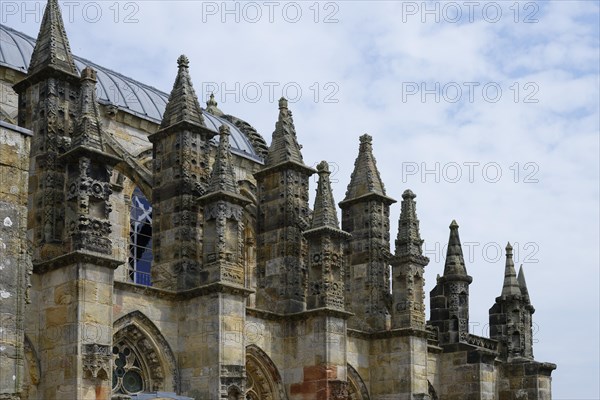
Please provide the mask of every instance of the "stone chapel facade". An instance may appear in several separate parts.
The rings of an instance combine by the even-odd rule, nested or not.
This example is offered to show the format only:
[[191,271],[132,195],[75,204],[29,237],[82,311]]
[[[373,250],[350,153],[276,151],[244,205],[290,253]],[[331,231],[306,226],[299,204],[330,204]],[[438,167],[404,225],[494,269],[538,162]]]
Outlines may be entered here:
[[[287,100],[279,100],[279,113],[270,145],[247,122],[222,112],[212,97],[202,109],[192,87],[188,58],[181,55],[171,96],[71,54],[57,0],[48,1],[37,41],[5,26],[0,26],[3,48],[0,54],[0,329],[0,399],[111,399],[386,400],[390,399],[471,400],[551,399],[551,373],[557,365],[535,361],[532,350],[532,306],[522,269],[516,274],[510,243],[507,247],[503,289],[490,311],[490,339],[468,333],[470,278],[464,262],[457,222],[451,221],[445,269],[431,291],[429,319],[425,314],[423,273],[429,261],[423,254],[414,193],[407,189],[401,198],[398,231],[391,251],[389,221],[393,199],[387,196],[374,160],[372,137],[361,135],[355,166],[338,219],[326,161],[313,169],[304,163]],[[309,207],[308,180],[315,174],[319,175],[315,202]],[[108,81],[121,97],[111,97]]]

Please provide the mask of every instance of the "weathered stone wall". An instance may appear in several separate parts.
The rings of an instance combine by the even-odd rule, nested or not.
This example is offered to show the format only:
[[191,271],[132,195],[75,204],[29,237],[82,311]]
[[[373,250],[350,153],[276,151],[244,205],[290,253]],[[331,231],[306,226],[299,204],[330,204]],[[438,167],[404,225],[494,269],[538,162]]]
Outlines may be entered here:
[[0,120],[16,125],[18,109],[18,97],[12,87],[12,85],[20,80],[24,77],[24,74],[14,70],[4,67],[0,67]]
[[402,399],[408,400],[413,399],[413,395],[423,395],[428,393],[427,374],[427,343],[425,338],[417,336],[398,334],[388,337],[374,339],[371,344],[370,351],[370,392],[373,398],[384,400],[391,399]]
[[429,383],[434,388],[435,394],[439,394],[440,380],[441,356],[442,349],[436,346],[432,346],[428,346],[427,361],[427,378]]
[[370,369],[369,348],[371,344],[369,340],[352,335],[346,335],[346,341],[347,363],[357,371],[367,388],[370,386]]
[[24,310],[28,289],[29,276],[31,263],[29,258],[26,234],[27,210],[27,187],[29,160],[30,132],[5,123],[0,124],[0,397],[21,392],[23,380],[24,350]]
[[495,356],[489,353],[482,353],[477,350],[466,350],[456,349],[450,352],[447,352],[441,355],[441,367],[439,376],[440,382],[438,393],[442,399],[455,400],[494,400],[497,398],[496,393],[496,385],[497,369],[494,364]]
[[551,387],[551,372],[556,368],[555,364],[530,361],[517,362],[509,363],[502,365],[498,374],[498,400],[528,399],[529,400],[552,400]]

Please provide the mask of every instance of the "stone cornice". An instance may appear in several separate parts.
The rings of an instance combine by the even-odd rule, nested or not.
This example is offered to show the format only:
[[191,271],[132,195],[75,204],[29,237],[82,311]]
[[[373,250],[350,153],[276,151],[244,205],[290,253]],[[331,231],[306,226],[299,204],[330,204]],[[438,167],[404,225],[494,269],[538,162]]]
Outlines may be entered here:
[[351,205],[356,203],[369,201],[373,200],[380,201],[387,205],[390,205],[397,202],[396,200],[388,196],[372,192],[374,193],[368,193],[360,196],[348,199],[345,199],[338,203],[338,206],[343,209]]
[[107,256],[92,252],[81,250],[79,250],[45,261],[34,263],[33,272],[37,274],[44,274],[59,268],[75,264],[83,263],[88,264],[93,264],[109,268],[114,270],[125,262]]
[[427,338],[429,333],[425,329],[409,328],[400,328],[398,329],[394,329],[383,331],[368,332],[354,329],[348,329],[348,336],[351,336],[368,340],[380,339],[384,339],[396,337],[404,337],[411,336],[423,338]]
[[172,133],[174,134],[187,131],[200,134],[205,136],[207,141],[218,134],[218,133],[212,130],[207,127],[188,121],[181,121],[176,123],[165,128],[161,129],[156,132],[152,134],[148,135],[148,140],[153,143],[159,140]]
[[14,85],[13,84],[13,89],[18,93],[24,92],[27,88],[32,86],[37,83],[45,79],[51,78],[55,78],[63,80],[68,82],[74,85],[79,86],[80,82],[80,77],[77,75],[69,73],[51,66],[47,66],[42,70],[33,74],[28,76]]
[[0,120],[0,127],[3,128],[17,132],[25,136],[33,136],[33,132],[31,130]]
[[288,170],[286,169],[297,170],[303,172],[310,176],[317,172],[317,170],[300,163],[293,161],[286,161],[272,166],[268,166],[256,172],[254,175],[255,178],[258,179],[262,176],[267,174],[271,172],[275,172],[281,170]]
[[115,289],[141,294],[145,296],[160,298],[170,300],[183,300],[214,293],[225,293],[246,296],[255,292],[253,290],[239,286],[223,283],[213,283],[190,289],[183,291],[174,291],[136,284],[131,282],[115,281],[114,284]]
[[281,320],[290,321],[307,319],[316,316],[327,316],[347,319],[355,314],[346,311],[329,308],[320,308],[308,310],[296,313],[284,314],[276,313],[269,311],[246,307],[246,314],[248,315],[266,320],[283,321]]

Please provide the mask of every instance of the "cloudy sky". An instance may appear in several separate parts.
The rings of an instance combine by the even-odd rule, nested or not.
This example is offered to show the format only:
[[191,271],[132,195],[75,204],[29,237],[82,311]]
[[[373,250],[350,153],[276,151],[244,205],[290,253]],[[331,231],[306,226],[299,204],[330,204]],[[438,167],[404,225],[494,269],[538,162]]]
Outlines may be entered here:
[[[373,135],[375,156],[389,195],[399,201],[405,188],[416,192],[425,250],[431,261],[427,269],[427,292],[433,288],[436,274],[442,273],[450,220],[459,222],[471,285],[471,321],[473,334],[487,335],[488,310],[501,290],[506,241],[513,243],[517,265],[523,263],[535,309],[535,359],[559,364],[553,376],[554,399],[598,399],[599,351],[599,3],[595,1],[417,2],[404,1],[278,2],[238,2],[163,1],[111,2],[74,1],[63,3],[63,14],[73,53],[168,92],[175,77],[177,56],[187,54],[198,97],[205,100],[212,90],[223,111],[249,121],[269,142],[277,115],[277,99],[283,95],[289,97],[306,164],[313,165],[324,159],[334,165],[335,200],[342,201],[358,149],[358,137],[365,132]],[[36,37],[44,3],[2,1],[2,23]],[[399,206],[392,207],[392,230],[395,237]],[[6,13],[8,3],[18,11]]]

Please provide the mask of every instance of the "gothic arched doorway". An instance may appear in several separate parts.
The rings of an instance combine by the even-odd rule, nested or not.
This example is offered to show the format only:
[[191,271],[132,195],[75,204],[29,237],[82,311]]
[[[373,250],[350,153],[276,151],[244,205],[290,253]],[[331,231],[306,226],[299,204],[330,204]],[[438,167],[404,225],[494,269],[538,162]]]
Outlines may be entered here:
[[145,315],[137,310],[118,319],[114,324],[113,347],[112,352],[113,356],[112,393],[129,395],[138,393],[163,391],[172,392],[178,392],[179,377],[174,355],[168,343],[159,330]]
[[362,379],[356,370],[349,364],[347,364],[348,388],[348,400],[368,400],[370,399],[367,388]]
[[247,400],[287,400],[285,390],[282,384],[282,380],[278,370],[267,354],[258,347],[254,345],[247,346],[246,363],[246,372],[247,376],[245,398]]

